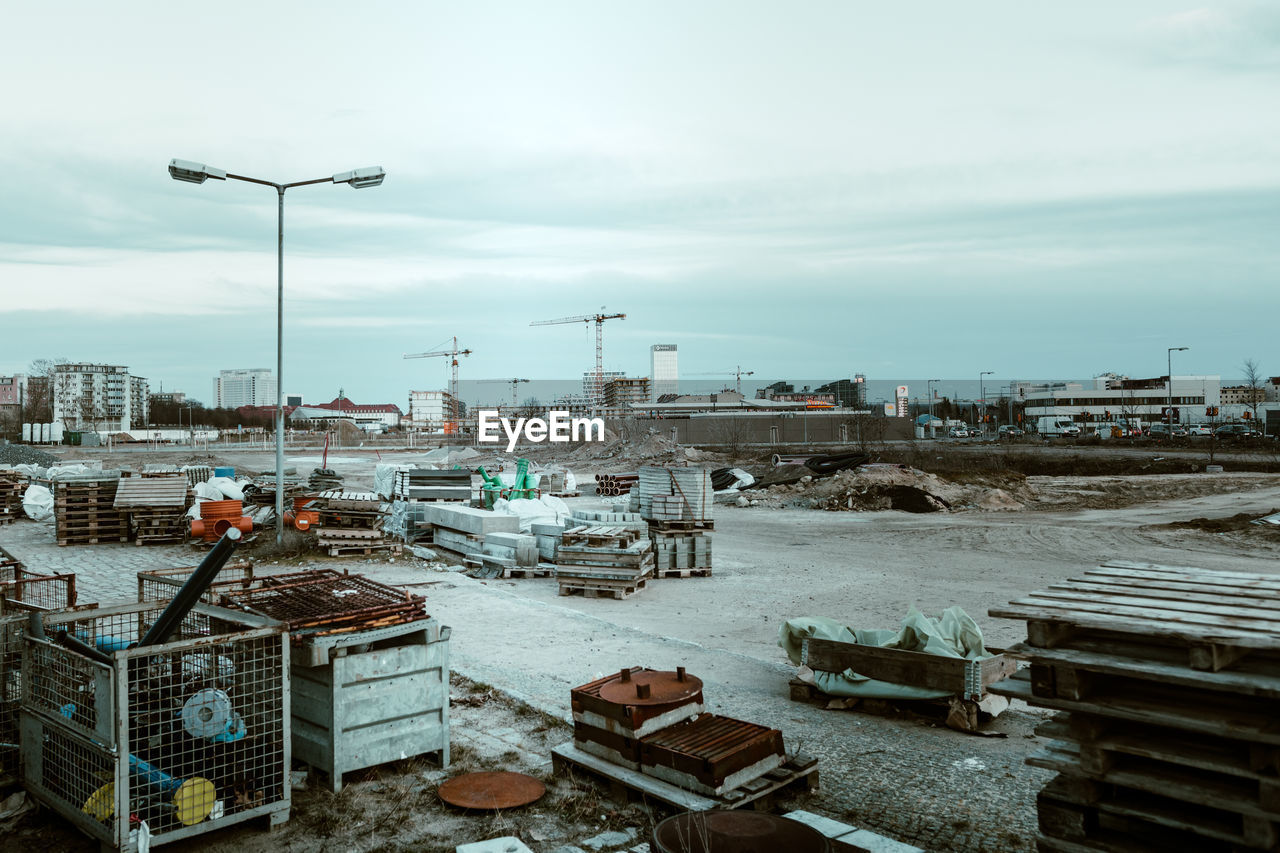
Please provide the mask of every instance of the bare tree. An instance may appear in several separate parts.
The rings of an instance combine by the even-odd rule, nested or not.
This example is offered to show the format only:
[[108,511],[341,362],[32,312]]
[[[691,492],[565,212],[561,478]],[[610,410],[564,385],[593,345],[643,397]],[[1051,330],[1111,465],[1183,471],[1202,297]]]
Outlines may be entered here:
[[752,437],[751,423],[748,418],[729,417],[715,418],[710,434],[713,442],[724,447],[731,456],[737,457],[744,444]]
[[42,358],[31,361],[27,369],[28,380],[22,403],[22,422],[27,423],[50,423],[53,419],[54,376],[58,365],[67,363],[67,358]]
[[1258,406],[1264,396],[1264,379],[1257,360],[1251,357],[1244,360],[1242,366],[1243,377],[1248,396],[1247,405],[1251,408],[1253,421],[1256,425],[1258,418]]

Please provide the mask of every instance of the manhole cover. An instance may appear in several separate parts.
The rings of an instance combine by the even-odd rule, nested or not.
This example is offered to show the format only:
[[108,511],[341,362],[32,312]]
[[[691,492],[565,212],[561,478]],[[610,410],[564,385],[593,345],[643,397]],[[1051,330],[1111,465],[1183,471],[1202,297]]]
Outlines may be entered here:
[[444,802],[460,808],[490,810],[514,808],[532,803],[545,794],[545,785],[538,780],[525,774],[503,771],[487,771],[466,774],[452,778],[439,786],[438,795]]
[[603,700],[620,705],[653,705],[668,704],[692,699],[700,693],[702,686],[700,679],[684,672],[682,667],[675,671],[634,671],[625,670],[620,675],[600,688],[600,695]]

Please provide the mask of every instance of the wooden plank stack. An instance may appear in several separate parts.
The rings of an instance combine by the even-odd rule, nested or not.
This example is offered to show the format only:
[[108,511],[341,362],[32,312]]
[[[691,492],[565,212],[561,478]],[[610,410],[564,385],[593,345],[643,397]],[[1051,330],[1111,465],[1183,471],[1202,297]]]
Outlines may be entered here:
[[993,616],[1027,620],[1028,640],[1008,651],[1031,660],[1031,668],[991,689],[1063,713],[1037,731],[1053,740],[1027,762],[1059,773],[1039,795],[1040,850],[1172,850],[1223,851],[1280,850],[1280,576],[1120,562],[1114,562],[990,612]]
[[560,595],[580,593],[587,597],[607,596],[620,599],[628,597],[644,588],[653,574],[654,564],[651,542],[642,536],[642,531],[623,527],[599,525],[589,526],[584,525],[565,530],[557,553],[557,577]]
[[183,474],[146,473],[141,477],[120,478],[113,504],[114,508],[126,515],[137,545],[182,542],[188,529],[187,511],[192,499],[188,478]]
[[15,472],[0,472],[0,524],[11,522],[25,516],[22,507],[22,496],[27,486],[25,477]]
[[416,468],[394,472],[394,497],[417,501],[470,501],[472,497],[471,471],[462,469],[444,470],[420,469]]
[[61,546],[76,544],[96,544],[127,541],[127,517],[113,507],[120,472],[109,472],[96,477],[84,476],[53,481],[56,542]]
[[351,554],[369,555],[379,551],[389,551],[397,555],[403,550],[401,545],[386,539],[382,529],[385,513],[382,509],[381,498],[376,493],[332,490],[321,493],[316,502],[319,522],[316,527],[317,543],[332,556]]

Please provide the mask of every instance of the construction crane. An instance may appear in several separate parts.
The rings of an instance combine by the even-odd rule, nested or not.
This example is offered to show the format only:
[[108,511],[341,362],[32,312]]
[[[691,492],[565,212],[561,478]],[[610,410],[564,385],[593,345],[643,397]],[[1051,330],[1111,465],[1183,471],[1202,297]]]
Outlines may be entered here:
[[478,380],[481,384],[498,383],[511,383],[512,403],[513,410],[517,405],[517,391],[519,383],[527,383],[531,380],[519,378],[514,378],[510,379],[500,379]]
[[468,356],[473,353],[470,349],[459,350],[456,335],[452,339],[452,347],[447,350],[443,350],[412,354],[404,354],[402,358],[409,359],[415,358],[446,357],[451,358],[451,378],[449,390],[451,397],[451,418],[455,427],[459,417],[458,405],[459,401],[458,376],[458,356]]
[[741,376],[747,376],[754,375],[754,371],[743,371],[739,365],[737,369],[704,373],[696,373],[690,375],[701,376],[721,376],[734,375],[736,379],[736,389],[737,393],[741,394]]
[[595,356],[595,375],[594,390],[597,398],[592,402],[598,402],[603,395],[602,379],[603,369],[603,324],[606,320],[615,319],[625,319],[626,315],[621,313],[615,314],[596,313],[591,315],[583,315],[567,317],[551,320],[530,322],[530,326],[538,326],[568,324],[580,322],[587,323],[595,322],[596,351]]

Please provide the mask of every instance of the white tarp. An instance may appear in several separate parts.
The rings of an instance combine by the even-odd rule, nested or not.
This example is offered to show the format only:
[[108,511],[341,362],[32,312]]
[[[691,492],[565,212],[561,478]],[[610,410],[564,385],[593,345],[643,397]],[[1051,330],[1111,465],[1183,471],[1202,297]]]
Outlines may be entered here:
[[[955,658],[978,660],[994,656],[984,648],[981,628],[961,607],[952,606],[934,620],[912,607],[897,631],[874,629],[852,629],[834,620],[822,617],[801,617],[785,621],[779,630],[778,645],[783,648],[793,663],[801,664],[802,642],[806,637],[921,652]],[[839,674],[814,670],[814,683],[821,691],[833,696],[888,699],[920,699],[943,698],[951,693],[873,680],[847,669]]]
[[45,521],[53,518],[53,507],[54,503],[53,496],[50,490],[43,486],[33,484],[29,486],[23,494],[22,503],[23,509],[27,516],[35,521]]
[[499,499],[494,504],[493,511],[501,514],[518,516],[520,520],[520,530],[524,533],[530,532],[531,524],[561,524],[571,517],[571,512],[564,500],[545,494],[539,499],[517,499],[513,500]]

